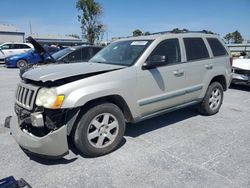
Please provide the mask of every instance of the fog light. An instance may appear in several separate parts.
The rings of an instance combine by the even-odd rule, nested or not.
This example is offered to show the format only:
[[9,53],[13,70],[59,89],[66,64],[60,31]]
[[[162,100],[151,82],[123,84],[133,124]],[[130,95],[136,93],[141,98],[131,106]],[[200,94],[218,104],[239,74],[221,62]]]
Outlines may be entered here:
[[31,116],[31,122],[32,126],[37,127],[43,127],[44,126],[43,115],[39,112],[34,112],[36,113],[32,113]]

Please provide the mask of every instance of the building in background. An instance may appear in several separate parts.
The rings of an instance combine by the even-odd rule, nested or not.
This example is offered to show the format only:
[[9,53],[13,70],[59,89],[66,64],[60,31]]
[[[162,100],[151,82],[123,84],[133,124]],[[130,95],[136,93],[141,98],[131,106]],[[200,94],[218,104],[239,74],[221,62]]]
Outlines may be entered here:
[[88,44],[89,43],[84,42],[80,39],[71,36],[55,35],[40,35],[34,34],[30,36],[32,37],[38,42],[42,45],[57,45],[68,46],[72,46]]
[[23,32],[18,31],[16,27],[14,25],[4,24],[0,24],[0,44],[4,43],[5,42],[24,42],[24,37],[25,33]]

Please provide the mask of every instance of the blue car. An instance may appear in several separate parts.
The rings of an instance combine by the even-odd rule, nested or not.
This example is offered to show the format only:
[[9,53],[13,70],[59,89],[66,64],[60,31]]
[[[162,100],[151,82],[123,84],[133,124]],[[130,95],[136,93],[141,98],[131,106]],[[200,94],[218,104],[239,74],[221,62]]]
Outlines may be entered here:
[[29,64],[35,64],[41,61],[40,55],[33,50],[32,50],[27,53],[20,54],[7,57],[6,59],[5,57],[5,64],[8,68],[12,68],[19,67],[17,68],[23,67]]
[[[41,56],[35,50],[31,50],[26,53],[24,53],[7,57],[6,59],[5,57],[5,63],[6,67],[10,68],[14,68],[18,67],[18,68],[38,63],[42,61]],[[53,47],[45,47],[45,50],[50,54],[52,54],[60,50],[59,48]],[[50,56],[46,55],[45,54],[45,58]]]

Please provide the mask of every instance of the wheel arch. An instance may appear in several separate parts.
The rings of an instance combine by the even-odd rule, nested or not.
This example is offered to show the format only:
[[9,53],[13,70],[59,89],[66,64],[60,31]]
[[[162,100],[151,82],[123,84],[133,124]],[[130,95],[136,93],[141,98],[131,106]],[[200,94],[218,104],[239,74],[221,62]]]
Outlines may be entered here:
[[214,77],[213,77],[210,82],[209,85],[211,85],[211,83],[215,82],[219,82],[222,86],[224,91],[228,90],[227,89],[226,77],[223,75],[218,75]]

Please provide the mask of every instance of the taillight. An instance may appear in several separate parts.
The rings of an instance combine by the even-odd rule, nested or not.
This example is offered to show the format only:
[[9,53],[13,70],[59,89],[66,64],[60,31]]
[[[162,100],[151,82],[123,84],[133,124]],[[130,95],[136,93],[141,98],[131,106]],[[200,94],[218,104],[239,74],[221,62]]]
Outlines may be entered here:
[[233,57],[230,57],[230,64],[232,68],[233,62]]

